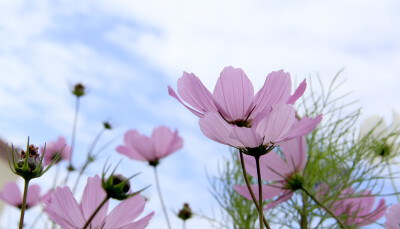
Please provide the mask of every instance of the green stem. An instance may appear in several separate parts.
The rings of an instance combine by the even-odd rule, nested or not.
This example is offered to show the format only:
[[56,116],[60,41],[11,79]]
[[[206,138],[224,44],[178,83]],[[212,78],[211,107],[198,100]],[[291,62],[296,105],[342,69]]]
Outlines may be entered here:
[[69,163],[69,167],[72,168],[73,168],[72,163],[73,153],[75,141],[76,131],[77,122],[79,110],[79,97],[80,99],[79,95],[76,100],[75,112],[73,125],[71,141],[71,153]]
[[23,202],[22,202],[20,218],[19,229],[22,229],[23,228],[24,216],[26,208],[26,203],[27,195],[28,191],[29,181],[28,179],[25,179],[24,187]]
[[[243,154],[242,150],[239,150],[240,161],[241,163],[243,174],[245,180],[246,186],[247,186],[253,201],[256,206],[257,210],[258,212],[259,210],[259,205],[252,190],[249,182],[247,177],[245,163],[244,164]],[[263,219],[264,225],[265,225],[267,229],[271,229],[269,225],[264,216],[263,215]]]
[[308,197],[305,192],[302,192],[302,200],[303,204],[301,214],[300,213],[301,217],[300,225],[301,229],[307,229],[308,227],[307,213],[308,201]]
[[105,198],[93,213],[83,227],[83,229],[85,229],[89,226],[91,221],[92,221],[95,216],[103,206],[110,198],[107,194],[107,196]]
[[156,185],[157,190],[160,200],[164,214],[167,224],[169,229],[171,229],[170,221],[169,220],[165,206],[161,193],[159,182],[157,170],[155,165],[154,167],[154,170]]
[[301,188],[304,192],[305,193],[315,202],[321,207],[336,220],[341,227],[341,228],[346,229],[347,229],[347,228],[339,218],[334,214],[325,206],[309,192],[308,191],[307,189],[302,186],[301,187]]
[[[396,185],[396,184],[393,178],[393,174],[390,163],[389,163],[386,161],[388,167],[390,179],[392,184],[393,190],[394,188],[395,193],[399,193],[398,192]],[[399,194],[396,194],[397,199],[400,204],[400,199]]]
[[259,193],[259,215],[260,229],[263,229],[263,225],[264,226],[262,222],[263,220],[263,207],[262,190],[262,186],[260,170],[259,160],[260,156],[254,156],[255,160],[256,160],[257,174],[258,183]]

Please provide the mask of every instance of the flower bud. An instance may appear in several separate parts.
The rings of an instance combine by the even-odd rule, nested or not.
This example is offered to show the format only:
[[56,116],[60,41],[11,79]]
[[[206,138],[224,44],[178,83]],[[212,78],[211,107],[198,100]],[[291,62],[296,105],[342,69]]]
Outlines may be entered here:
[[74,87],[74,88],[72,92],[72,94],[73,94],[78,97],[80,97],[84,95],[85,95],[85,86],[83,84],[79,83],[77,83]]
[[123,200],[128,198],[130,189],[130,183],[128,179],[123,176],[119,174],[115,175],[111,174],[107,180],[102,182],[103,189],[104,189],[109,197],[114,199]]
[[191,218],[192,217],[192,213],[191,208],[190,208],[188,203],[184,203],[183,207],[179,212],[177,216],[184,221],[185,221]]

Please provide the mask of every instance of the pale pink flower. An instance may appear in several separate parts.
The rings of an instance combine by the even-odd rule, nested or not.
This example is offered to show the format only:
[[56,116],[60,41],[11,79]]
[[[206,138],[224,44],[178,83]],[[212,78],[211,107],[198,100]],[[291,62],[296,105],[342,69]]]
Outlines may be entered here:
[[149,137],[139,134],[137,130],[129,130],[125,133],[124,140],[124,145],[118,146],[116,151],[133,159],[144,161],[147,161],[151,163],[158,163],[159,160],[169,155],[183,147],[183,139],[178,135],[178,131],[176,129],[173,133],[168,127],[161,126],[154,129],[152,133],[151,137]]
[[[296,138],[281,144],[281,149],[285,159],[280,156],[274,151],[260,157],[260,166],[261,180],[270,181],[271,183],[262,187],[264,200],[273,198],[279,196],[276,200],[266,206],[264,210],[269,209],[291,198],[295,190],[299,188],[293,184],[301,184],[302,176],[307,160],[306,145],[305,137],[299,137],[301,138]],[[244,155],[244,161],[247,173],[257,178],[257,171],[254,157],[250,156]],[[234,189],[241,195],[250,200],[252,200],[249,190],[246,185],[235,185]],[[255,195],[256,199],[258,199],[258,185],[250,185]]]
[[[65,229],[73,229],[82,228],[106,196],[106,194],[101,185],[101,178],[97,175],[94,177],[89,177],[83,194],[81,203],[78,204],[68,186],[64,187],[59,187],[50,195],[50,201],[46,204],[45,211],[53,221]],[[131,222],[135,219],[143,212],[145,204],[145,199],[138,194],[119,203],[107,216],[108,206],[108,200],[103,206],[96,215],[91,222],[89,228],[116,229],[138,229],[145,228],[154,214],[153,212],[135,222]]]
[[[358,227],[368,225],[373,223],[380,218],[383,217],[386,211],[386,207],[385,200],[382,198],[379,202],[376,208],[372,211],[375,201],[375,196],[371,195],[371,191],[365,190],[356,195],[352,188],[345,188],[341,193],[338,200],[333,203],[331,208],[336,216],[340,217],[344,219],[343,223],[348,226],[356,226]],[[357,197],[358,194],[361,197]]]
[[386,221],[384,224],[385,228],[388,229],[399,229],[400,227],[400,204],[397,204],[390,207],[385,216],[386,217]]
[[[70,146],[66,144],[66,140],[64,137],[60,137],[56,140],[58,141],[53,141],[46,144],[44,159],[44,163],[45,165],[49,165],[53,160],[57,154],[61,151],[60,157],[58,161],[57,162],[64,160],[69,160],[71,156],[71,146]],[[40,150],[43,154],[44,147],[45,146],[40,146]]]
[[[5,184],[3,191],[0,192],[0,199],[13,206],[20,208],[22,207],[23,198],[23,194],[16,183],[12,182]],[[32,208],[33,207],[39,204],[41,200],[40,192],[41,190],[39,185],[33,184],[28,187],[28,190],[26,204],[26,209]]]
[[282,70],[270,73],[267,77],[263,86],[254,96],[254,90],[250,81],[241,68],[236,69],[232,67],[226,67],[221,73],[212,95],[195,75],[186,73],[178,80],[178,93],[184,101],[188,103],[191,107],[183,103],[176,93],[169,86],[169,94],[175,98],[192,112],[200,118],[199,123],[201,130],[205,136],[217,142],[239,148],[254,148],[263,145],[267,147],[272,145],[276,146],[283,142],[306,134],[312,131],[321,120],[323,116],[319,116],[315,119],[303,118],[300,122],[296,122],[296,115],[293,106],[294,102],[304,93],[306,86],[305,80],[302,82],[293,95],[290,95],[291,91],[291,85],[290,74],[286,73]]
[[245,121],[249,121],[264,109],[276,104],[292,104],[304,93],[306,86],[305,80],[302,82],[293,95],[290,95],[291,91],[291,85],[290,74],[286,73],[282,70],[269,73],[263,86],[255,95],[253,86],[249,79],[242,69],[229,66],[223,69],[212,94],[210,92],[193,73],[189,74],[184,72],[182,77],[178,79],[178,86],[177,90],[179,95],[189,106],[184,103],[170,86],[168,88],[169,94],[176,99],[194,114],[203,119],[206,112],[218,113],[224,117],[229,123],[241,125],[246,125]]

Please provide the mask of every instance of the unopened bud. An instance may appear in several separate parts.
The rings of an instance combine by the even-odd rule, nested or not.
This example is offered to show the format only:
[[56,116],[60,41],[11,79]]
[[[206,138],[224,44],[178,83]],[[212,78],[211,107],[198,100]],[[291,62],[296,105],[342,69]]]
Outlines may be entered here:
[[84,95],[85,95],[85,86],[80,83],[77,83],[74,87],[73,91],[72,92],[75,96],[80,97]]
[[102,185],[107,194],[110,198],[121,200],[128,198],[128,194],[130,189],[130,183],[128,179],[123,176],[118,174],[114,175],[112,174]]
[[191,208],[190,208],[188,203],[184,203],[183,208],[179,211],[178,216],[181,219],[185,221],[191,218],[192,217],[192,213]]

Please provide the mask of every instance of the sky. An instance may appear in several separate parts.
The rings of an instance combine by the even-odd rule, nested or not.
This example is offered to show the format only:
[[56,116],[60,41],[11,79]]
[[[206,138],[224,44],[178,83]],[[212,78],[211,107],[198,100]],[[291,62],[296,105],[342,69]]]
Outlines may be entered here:
[[[219,208],[209,192],[206,171],[210,174],[216,174],[223,157],[228,157],[228,148],[203,137],[195,117],[168,94],[166,86],[170,85],[176,90],[176,80],[182,76],[182,71],[192,72],[212,91],[222,69],[227,66],[241,67],[259,90],[269,72],[282,69],[291,73],[293,81],[299,82],[304,78],[315,79],[318,75],[325,86],[344,67],[339,79],[346,80],[338,93],[352,92],[348,100],[358,100],[357,106],[362,106],[361,120],[376,114],[383,116],[387,123],[391,122],[392,109],[399,111],[400,83],[400,2],[393,0],[369,1],[356,0],[320,1],[307,0],[303,1],[214,1],[210,0],[198,1],[173,0],[169,1],[80,1],[72,3],[68,1],[49,1],[0,0],[0,137],[19,146],[24,146],[29,135],[32,143],[39,145],[56,140],[59,135],[71,139],[75,102],[70,92],[75,83],[81,82],[87,86],[88,91],[81,101],[74,164],[83,164],[88,147],[102,127],[102,122],[107,120],[117,125],[114,130],[104,133],[97,149],[114,139],[102,152],[101,160],[88,169],[88,175],[99,173],[104,161],[112,161],[114,165],[123,158],[118,171],[127,175],[142,172],[132,181],[138,189],[154,182],[153,170],[144,163],[128,160],[115,152],[115,147],[121,144],[125,131],[132,128],[150,136],[153,128],[164,125],[177,130],[184,139],[184,148],[160,162],[159,171],[164,197],[174,227],[180,227],[180,221],[172,214],[188,201],[194,210],[208,213]],[[153,184],[144,194],[151,199],[146,207],[145,213],[159,208],[155,187]],[[156,210],[156,215],[148,228],[162,228],[164,221],[161,211]],[[207,222],[199,217],[188,223],[189,228],[203,228],[208,226]]]

